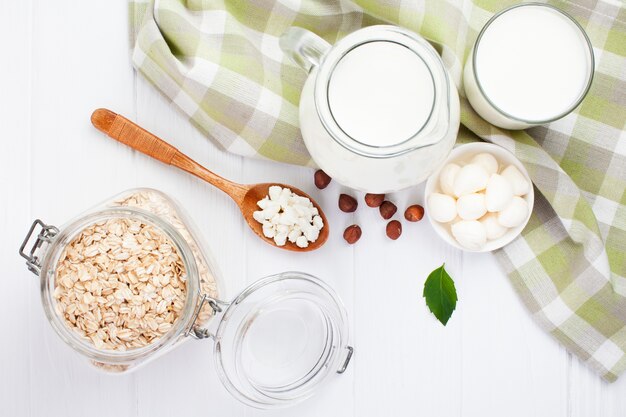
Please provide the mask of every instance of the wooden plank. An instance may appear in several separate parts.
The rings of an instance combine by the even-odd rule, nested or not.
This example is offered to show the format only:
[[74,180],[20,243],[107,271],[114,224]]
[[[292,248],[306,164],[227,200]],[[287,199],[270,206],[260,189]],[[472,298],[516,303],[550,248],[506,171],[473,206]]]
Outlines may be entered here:
[[[131,112],[133,108],[133,73],[129,64],[127,14],[127,2],[94,1],[90,2],[57,1],[51,2],[36,0],[33,6],[32,118],[31,175],[32,216],[57,225],[65,223],[90,207],[130,186],[133,169],[131,155],[119,152],[120,147],[91,127],[90,114],[97,107],[112,107],[122,112]],[[79,415],[102,416],[137,414],[135,376],[112,377],[95,370],[61,341],[51,329],[40,306],[38,291],[33,289],[30,300],[31,363],[30,370],[31,415]]]
[[[462,283],[462,254],[438,239],[426,220],[416,223],[403,222],[403,235],[396,241],[390,241],[385,234],[386,221],[381,218],[378,210],[363,206],[350,221],[363,225],[363,236],[355,247],[355,323],[356,343],[359,353],[356,369],[355,391],[356,415],[431,415],[452,416],[460,414],[462,388],[460,375],[462,362],[461,335],[464,314],[463,299],[446,327],[442,326],[428,310],[422,297],[423,285],[429,273],[444,262],[457,283]],[[422,186],[386,197],[398,206],[397,218],[402,218],[404,210],[409,204],[422,203]],[[358,201],[364,201],[360,193]]]
[[[245,226],[236,206],[225,194],[196,178],[173,167],[169,167],[129,149],[124,152],[132,153],[136,186],[149,187],[161,190],[177,200],[193,221],[213,254],[227,290],[221,298],[228,299],[242,286],[245,268],[246,248],[240,245]],[[191,340],[149,364],[136,375],[139,387],[136,398],[140,415],[159,416],[185,415],[192,416],[214,413],[221,415],[244,415],[243,406],[231,397],[221,384],[215,371],[212,340]],[[177,108],[170,104],[146,81],[138,75],[136,80],[137,112],[136,122],[170,143],[206,167],[235,180],[241,175],[241,158],[220,151],[196,129],[192,126]],[[156,395],[166,382],[168,396]],[[172,398],[185,398],[185,401],[173,401]]]
[[[249,159],[244,161],[244,182],[268,181],[285,182],[293,185],[310,194],[324,209],[331,225],[329,239],[323,247],[314,252],[295,254],[277,250],[267,245],[247,231],[244,235],[245,245],[247,249],[247,262],[246,282],[251,283],[258,278],[286,271],[302,271],[318,277],[331,286],[341,299],[348,313],[351,331],[354,329],[354,288],[356,284],[354,272],[353,248],[349,247],[342,239],[342,224],[347,215],[338,210],[337,202],[341,187],[333,181],[325,190],[319,190],[314,186],[312,169],[297,167]],[[356,415],[353,393],[355,369],[359,359],[359,347],[355,346],[356,352],[346,372],[340,375],[336,375],[310,400],[291,408],[274,412],[278,416],[301,416],[305,417],[332,416],[340,417]],[[248,411],[247,415],[260,417],[266,414],[255,410]],[[352,335],[351,344],[357,343]]]
[[36,316],[30,306],[38,304],[38,281],[26,268],[23,259],[16,254],[31,222],[31,122],[30,118],[31,90],[30,80],[31,56],[32,2],[28,0],[20,2],[3,2],[0,6],[0,14],[3,18],[3,23],[0,27],[0,37],[5,40],[3,50],[6,58],[0,69],[0,112],[5,116],[0,123],[3,130],[3,139],[9,146],[5,152],[0,153],[0,191],[2,195],[0,206],[0,228],[2,235],[0,242],[1,259],[6,268],[3,274],[3,301],[0,305],[0,326],[4,334],[0,348],[0,414],[7,416],[29,415],[34,398],[30,389],[31,381],[31,349],[38,341],[38,335],[32,332],[31,319]]
[[494,258],[488,254],[466,254],[464,258],[463,291],[465,313],[463,317],[463,394],[462,399],[464,415],[473,416],[493,415],[524,416],[546,416],[567,417],[567,359],[565,351],[548,335],[534,323],[506,277],[500,270]]
[[623,376],[614,383],[609,383],[602,380],[591,369],[574,357],[570,357],[568,396],[568,400],[571,417],[602,416],[622,416],[626,415],[626,378]]

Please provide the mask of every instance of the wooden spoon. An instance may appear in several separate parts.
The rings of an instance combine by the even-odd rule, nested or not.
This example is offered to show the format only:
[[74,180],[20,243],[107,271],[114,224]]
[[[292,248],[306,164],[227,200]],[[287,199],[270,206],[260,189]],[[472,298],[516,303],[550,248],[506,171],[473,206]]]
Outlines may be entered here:
[[[230,196],[239,207],[243,216],[252,230],[267,243],[286,250],[303,252],[315,250],[322,246],[327,240],[329,233],[328,221],[321,208],[310,196],[301,190],[292,186],[284,184],[265,183],[245,185],[232,182],[208,170],[166,142],[122,116],[106,109],[96,109],[90,118],[94,126],[112,138],[138,151],[169,165],[173,165],[215,186]],[[301,248],[289,241],[283,246],[277,246],[273,239],[265,237],[262,231],[262,225],[253,218],[253,212],[258,210],[257,202],[268,195],[268,189],[273,185],[288,188],[298,195],[309,198],[317,209],[324,223],[318,238],[315,242],[309,242],[309,247]]]

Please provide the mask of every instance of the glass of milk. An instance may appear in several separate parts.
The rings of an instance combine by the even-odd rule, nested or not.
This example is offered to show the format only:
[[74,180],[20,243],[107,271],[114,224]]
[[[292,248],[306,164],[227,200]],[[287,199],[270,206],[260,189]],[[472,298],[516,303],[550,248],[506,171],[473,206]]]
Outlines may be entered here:
[[548,4],[527,3],[510,7],[493,16],[481,30],[464,69],[465,93],[473,108],[486,120],[494,125],[508,129],[522,129],[551,122],[563,117],[575,109],[582,101],[591,85],[594,71],[594,57],[591,43],[583,29],[571,16]]
[[317,35],[294,26],[281,37],[281,46],[287,55],[309,72],[300,100],[299,114],[300,126],[305,143],[313,159],[326,173],[344,185],[367,192],[385,193],[415,185],[426,179],[446,157],[455,143],[460,119],[458,93],[440,57],[432,46],[417,34],[395,26],[382,25],[368,27],[349,34],[332,46]]

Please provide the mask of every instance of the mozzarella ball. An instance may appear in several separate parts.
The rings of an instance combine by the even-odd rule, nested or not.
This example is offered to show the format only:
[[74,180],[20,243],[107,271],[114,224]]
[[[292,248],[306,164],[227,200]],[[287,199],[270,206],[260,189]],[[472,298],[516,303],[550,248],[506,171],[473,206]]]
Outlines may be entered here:
[[501,176],[507,179],[511,184],[513,191],[514,195],[518,196],[522,196],[526,194],[530,191],[530,185],[525,176],[518,170],[519,169],[511,164],[502,171]]
[[509,205],[513,197],[513,190],[509,181],[501,175],[493,174],[490,178],[487,185],[485,195],[485,201],[486,207],[489,212],[497,212],[502,210]]
[[474,220],[478,219],[484,215],[487,211],[485,203],[485,195],[483,194],[474,193],[461,196],[457,201],[456,207],[458,215],[461,219],[466,220]]
[[483,167],[487,172],[490,175],[497,173],[499,168],[498,163],[496,159],[492,154],[486,153],[479,153],[471,159],[470,163],[479,165]]
[[468,194],[474,193],[485,189],[489,178],[487,171],[482,166],[475,164],[468,164],[460,169],[455,178],[453,187],[454,195],[458,197]]
[[529,210],[527,202],[521,197],[515,196],[511,201],[511,203],[503,210],[498,213],[498,221],[502,226],[509,227],[516,227],[523,223],[526,219]]
[[503,226],[499,223],[497,218],[497,214],[493,213],[488,213],[479,220],[483,225],[485,227],[487,239],[492,240],[497,239],[501,237],[507,232],[508,228]]
[[462,169],[458,164],[450,163],[443,167],[440,173],[439,181],[441,190],[446,194],[451,195],[455,194],[453,188],[455,179],[458,173]]
[[485,227],[478,221],[474,220],[463,220],[452,225],[451,230],[453,237],[458,241],[460,245],[468,249],[475,250],[480,250],[485,244],[487,239]]
[[452,221],[457,216],[456,206],[456,202],[453,197],[439,193],[432,193],[428,199],[429,213],[432,218],[438,222],[445,223]]

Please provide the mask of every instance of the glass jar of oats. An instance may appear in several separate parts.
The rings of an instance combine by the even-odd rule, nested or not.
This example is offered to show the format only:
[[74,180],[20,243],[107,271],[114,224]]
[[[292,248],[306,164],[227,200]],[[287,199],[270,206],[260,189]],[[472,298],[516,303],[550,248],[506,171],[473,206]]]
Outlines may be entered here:
[[260,279],[244,290],[230,302],[221,301],[222,280],[190,221],[174,201],[161,192],[150,189],[133,189],[117,195],[58,228],[36,219],[20,249],[30,271],[40,276],[42,302],[46,316],[57,334],[72,348],[101,370],[113,373],[128,372],[166,352],[186,340],[212,338],[217,373],[226,389],[240,401],[258,408],[284,407],[300,401],[312,395],[316,388],[335,374],[344,372],[354,351],[348,344],[348,322],[345,309],[334,291],[318,278],[299,272],[286,272]]
[[[161,192],[150,189],[132,189],[109,199],[59,228],[35,221],[20,251],[30,270],[40,276],[42,302],[46,316],[59,336],[72,348],[90,359],[93,365],[110,372],[125,372],[160,355],[195,333],[195,329],[206,324],[213,314],[212,304],[217,303],[220,277],[192,225],[174,201]],[[31,240],[34,244],[24,253]]]

